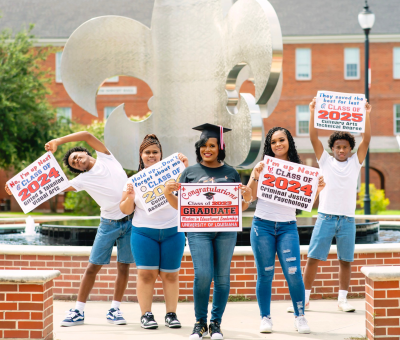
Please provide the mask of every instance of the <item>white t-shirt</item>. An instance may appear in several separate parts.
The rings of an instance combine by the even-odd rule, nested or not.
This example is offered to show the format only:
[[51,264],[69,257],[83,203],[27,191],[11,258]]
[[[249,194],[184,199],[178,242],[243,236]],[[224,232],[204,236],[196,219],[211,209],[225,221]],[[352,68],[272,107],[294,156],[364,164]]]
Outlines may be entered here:
[[[156,212],[148,216],[142,204],[137,195],[135,195],[135,208],[134,215],[132,219],[132,226],[140,228],[164,229],[176,227],[178,222],[178,210],[172,208],[169,204],[163,208]],[[129,179],[124,186],[123,191],[126,191],[127,184],[132,182]]]
[[318,163],[327,186],[321,191],[318,212],[335,215],[354,217],[355,215],[357,192],[357,186],[359,173],[362,166],[359,162],[357,154],[356,152],[344,162],[340,162],[326,152],[325,149]]
[[277,222],[287,222],[296,220],[296,208],[286,206],[278,204],[262,199],[258,199],[254,216],[258,217],[262,219]]
[[119,206],[122,195],[122,191],[127,179],[127,175],[120,164],[112,154],[108,155],[97,151],[97,160],[93,167],[87,172],[82,173],[70,181],[71,186],[75,188],[77,192],[84,190],[94,199],[101,209],[101,217],[113,220],[118,220],[126,216],[125,214],[121,212]]

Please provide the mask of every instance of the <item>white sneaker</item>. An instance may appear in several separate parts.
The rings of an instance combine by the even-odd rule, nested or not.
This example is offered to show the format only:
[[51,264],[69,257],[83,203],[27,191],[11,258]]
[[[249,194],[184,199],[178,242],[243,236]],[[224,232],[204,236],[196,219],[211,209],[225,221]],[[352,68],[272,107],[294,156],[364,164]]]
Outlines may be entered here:
[[[289,307],[288,306],[287,311],[289,313],[294,313],[294,309],[293,305]],[[311,309],[310,308],[310,303],[309,300],[306,304],[304,309],[307,310]]]
[[260,332],[263,333],[271,333],[272,331],[272,325],[273,327],[272,319],[267,317],[263,317],[261,321],[260,328]]
[[311,333],[310,328],[307,323],[307,321],[304,316],[300,316],[296,318],[295,319],[295,329],[301,334],[307,334]]
[[338,300],[338,309],[345,312],[354,312],[355,310],[355,308],[346,301],[348,300]]

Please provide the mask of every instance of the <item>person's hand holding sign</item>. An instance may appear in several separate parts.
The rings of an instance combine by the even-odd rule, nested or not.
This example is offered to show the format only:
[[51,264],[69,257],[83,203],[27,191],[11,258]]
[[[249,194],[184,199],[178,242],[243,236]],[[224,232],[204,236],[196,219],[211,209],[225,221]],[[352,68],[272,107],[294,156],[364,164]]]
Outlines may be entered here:
[[183,163],[185,167],[189,167],[187,166],[189,165],[187,157],[180,153],[178,155],[179,160]]
[[239,188],[243,197],[243,202],[247,204],[250,204],[252,200],[253,196],[252,195],[251,189],[245,185],[241,184],[239,184]]
[[173,181],[175,180],[171,180],[165,183],[164,196],[171,195],[174,191],[178,191],[180,188],[181,184],[177,182]]
[[133,186],[133,184],[127,184],[127,188],[126,193],[127,191],[127,196],[128,196],[130,200],[134,201],[135,197],[135,192]]
[[12,194],[12,193],[6,183],[5,188],[5,192],[6,190],[7,194],[11,196]]
[[262,161],[258,163],[253,170],[253,172],[251,176],[254,180],[258,180],[260,175],[264,168],[265,163]]
[[57,139],[54,139],[50,141],[45,144],[45,150],[48,151],[52,152],[54,154],[57,149],[58,145],[57,143]]

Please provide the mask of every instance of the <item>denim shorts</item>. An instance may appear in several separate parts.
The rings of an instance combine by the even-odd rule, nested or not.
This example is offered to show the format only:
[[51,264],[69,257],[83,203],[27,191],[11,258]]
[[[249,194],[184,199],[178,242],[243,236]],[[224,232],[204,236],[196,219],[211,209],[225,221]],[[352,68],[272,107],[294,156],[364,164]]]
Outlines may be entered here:
[[183,232],[178,232],[176,227],[164,229],[142,228],[134,227],[133,225],[131,236],[131,245],[137,268],[139,269],[154,270],[158,270],[164,272],[179,272],[185,245],[185,236]]
[[117,262],[128,264],[135,263],[131,250],[130,241],[132,225],[132,221],[130,220],[123,222],[101,218],[100,222],[89,259],[89,262],[98,265],[105,265],[110,263],[110,261],[114,244],[117,243]]
[[354,262],[354,255],[356,231],[355,221],[354,217],[341,216],[337,215],[331,215],[322,213],[318,213],[318,217],[313,231],[309,247],[308,257],[324,261],[326,261],[334,235],[335,235],[337,247],[337,255],[338,259],[347,262]]

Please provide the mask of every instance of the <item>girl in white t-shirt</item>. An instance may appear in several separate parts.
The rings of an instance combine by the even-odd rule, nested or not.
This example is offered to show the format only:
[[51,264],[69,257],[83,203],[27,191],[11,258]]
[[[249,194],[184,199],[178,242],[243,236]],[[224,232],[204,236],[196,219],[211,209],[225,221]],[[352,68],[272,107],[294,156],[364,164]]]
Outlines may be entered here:
[[[257,203],[250,236],[251,244],[255,259],[258,274],[256,291],[261,317],[260,332],[267,333],[272,332],[272,323],[270,312],[272,282],[274,274],[275,258],[277,253],[284,274],[287,281],[295,312],[295,328],[300,333],[310,333],[310,329],[304,316],[305,291],[301,273],[300,260],[300,247],[296,221],[296,208],[288,207],[260,199]],[[280,127],[274,127],[267,133],[264,148],[263,156],[267,155],[295,163],[301,163],[293,138],[288,130]],[[248,186],[252,188],[252,196],[257,197],[258,180],[265,163],[261,162],[253,169]],[[318,192],[325,186],[321,176]]]
[[[177,210],[169,206],[150,215],[146,213],[140,201],[135,195],[132,183],[128,181],[123,193],[120,205],[121,211],[127,214],[134,212],[132,222],[131,247],[138,271],[137,288],[137,295],[142,314],[141,319],[141,328],[152,329],[159,327],[151,311],[155,283],[159,274],[162,280],[166,307],[165,325],[171,328],[180,328],[181,324],[177,318],[176,312],[179,294],[179,272],[185,244],[185,234],[177,231]],[[158,138],[153,134],[145,136],[140,148],[140,161],[138,172],[153,165],[162,160],[162,148]],[[179,158],[187,168],[188,160],[184,155],[178,154]]]

